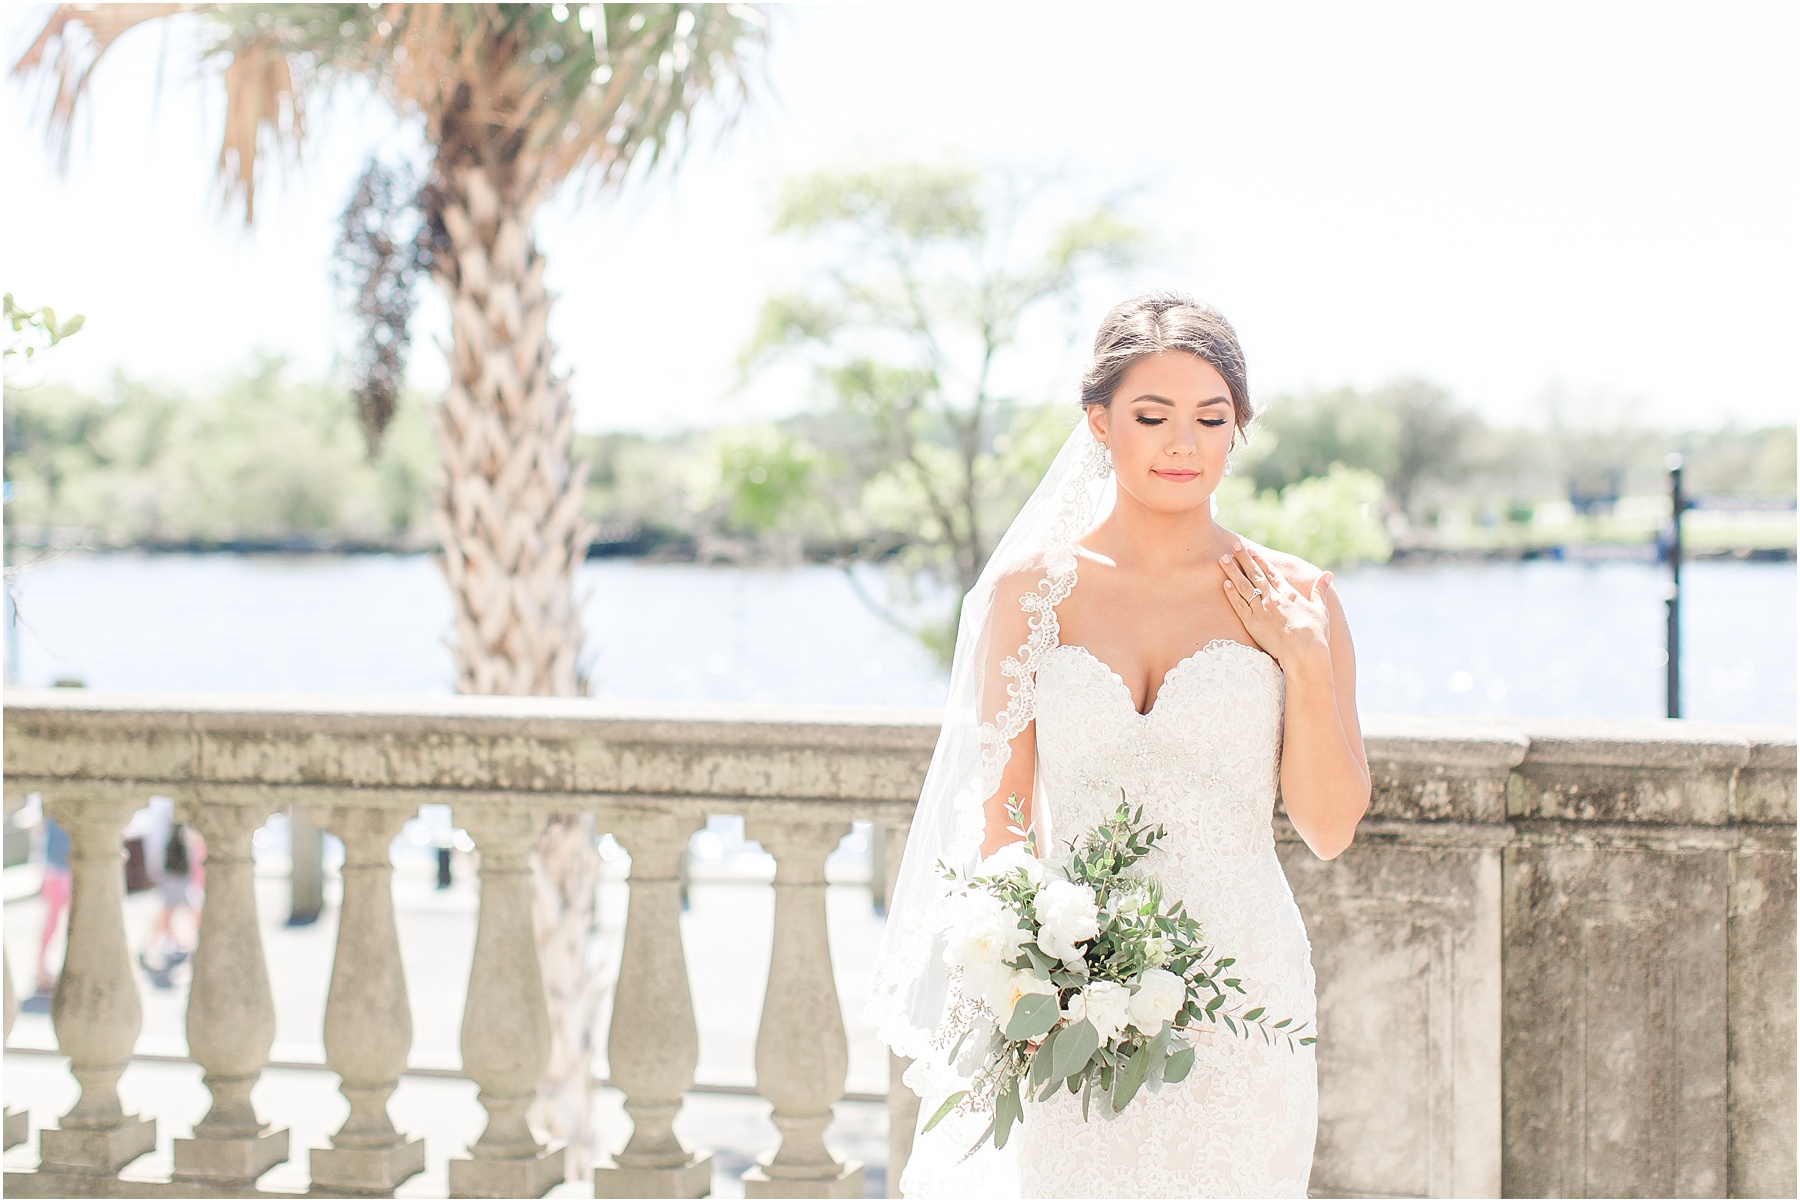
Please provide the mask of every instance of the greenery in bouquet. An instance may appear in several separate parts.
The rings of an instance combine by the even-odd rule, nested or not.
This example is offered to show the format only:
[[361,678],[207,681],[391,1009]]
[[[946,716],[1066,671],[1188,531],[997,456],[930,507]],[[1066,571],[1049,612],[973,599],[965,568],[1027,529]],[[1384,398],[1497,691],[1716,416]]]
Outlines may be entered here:
[[1199,924],[1179,901],[1171,902],[1154,876],[1126,873],[1167,836],[1162,825],[1148,825],[1123,797],[1112,817],[1067,844],[1068,854],[1042,859],[1015,795],[1007,807],[1020,840],[998,850],[968,875],[939,863],[954,891],[955,919],[947,930],[944,956],[956,986],[935,1040],[970,1086],[947,1097],[925,1125],[929,1131],[955,1110],[992,1115],[971,1154],[990,1138],[1003,1148],[1014,1124],[1023,1121],[1026,1091],[1043,1102],[1063,1087],[1080,1095],[1085,1119],[1099,1094],[1099,1116],[1114,1118],[1140,1093],[1185,1080],[1195,1061],[1194,1034],[1220,1026],[1239,1037],[1286,1043],[1290,1050],[1316,1042],[1289,1018],[1272,1019],[1261,1005],[1240,1011],[1232,1003],[1247,993],[1230,957],[1214,957]]

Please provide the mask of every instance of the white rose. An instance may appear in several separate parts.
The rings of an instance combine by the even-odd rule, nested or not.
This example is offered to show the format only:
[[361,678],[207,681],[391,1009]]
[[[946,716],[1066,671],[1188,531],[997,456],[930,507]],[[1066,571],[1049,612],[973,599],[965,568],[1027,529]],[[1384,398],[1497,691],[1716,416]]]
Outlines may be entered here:
[[1029,938],[1029,933],[1018,925],[1017,916],[996,898],[984,893],[970,895],[963,907],[959,920],[947,933],[944,960],[949,966],[966,968],[999,967],[1004,961],[1017,957],[1023,945]]
[[998,1024],[1003,1030],[1011,1020],[1014,1009],[1021,998],[1029,994],[1052,995],[1057,991],[1049,981],[1039,979],[1029,971],[1019,970],[1007,975],[986,991],[984,1001],[995,1016]]
[[1037,938],[1038,946],[1047,953],[1069,963],[1080,959],[1082,954],[1075,944],[1094,938],[1098,933],[1098,907],[1092,889],[1066,880],[1049,880],[1038,890],[1035,907],[1040,928]]
[[1117,1037],[1127,1024],[1129,1017],[1128,1009],[1131,996],[1125,986],[1113,982],[1100,981],[1090,983],[1086,988],[1071,996],[1067,1012],[1072,1023],[1084,1018],[1094,1026],[1103,1044]]
[[970,964],[962,967],[959,988],[963,997],[983,1002],[1003,986],[1015,970],[1007,967],[1003,964]]
[[1180,976],[1159,968],[1150,968],[1138,978],[1136,991],[1129,997],[1128,1010],[1132,1025],[1144,1033],[1153,1035],[1161,1030],[1163,1023],[1173,1021],[1186,1000],[1186,984]]
[[1022,868],[1033,886],[1041,884],[1044,874],[1044,867],[1041,861],[1028,850],[1024,842],[1018,841],[1005,845],[980,862],[975,875],[981,877],[1005,875]]

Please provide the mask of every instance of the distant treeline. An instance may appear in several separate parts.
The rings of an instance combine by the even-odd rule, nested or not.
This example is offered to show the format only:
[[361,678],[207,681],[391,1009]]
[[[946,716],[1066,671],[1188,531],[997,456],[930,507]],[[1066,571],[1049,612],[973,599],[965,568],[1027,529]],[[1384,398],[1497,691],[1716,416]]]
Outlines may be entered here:
[[[294,378],[279,360],[264,359],[211,391],[186,395],[120,376],[99,396],[57,386],[5,390],[6,524],[12,543],[93,547],[419,549],[432,545],[430,505],[438,458],[426,397],[405,397],[379,458],[370,462],[350,401],[339,387]],[[1494,428],[1427,381],[1401,380],[1373,390],[1342,389],[1269,398],[1221,496],[1221,517],[1275,538],[1270,522],[1319,559],[1385,559],[1380,540],[1429,540],[1441,524],[1523,528],[1546,502],[1602,515],[1619,498],[1665,490],[1664,457],[1673,450],[1685,456],[1687,488],[1697,494],[1794,498],[1795,427],[1666,432],[1549,408],[1546,428]],[[853,411],[837,406],[788,419],[656,438],[624,432],[581,436],[575,454],[591,463],[589,513],[601,526],[595,552],[752,560],[876,558],[929,538],[920,509]],[[988,522],[1004,525],[1076,418],[1073,405],[1016,407],[997,414],[986,458],[996,479]]]

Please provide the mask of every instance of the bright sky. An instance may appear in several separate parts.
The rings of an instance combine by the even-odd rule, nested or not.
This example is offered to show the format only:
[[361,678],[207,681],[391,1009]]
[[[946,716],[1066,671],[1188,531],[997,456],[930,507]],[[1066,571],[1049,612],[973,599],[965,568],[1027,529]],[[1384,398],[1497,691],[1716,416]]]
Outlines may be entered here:
[[[1534,421],[1553,381],[1578,402],[1689,427],[1793,420],[1800,307],[1800,5],[1704,3],[791,6],[777,13],[764,92],[722,145],[700,144],[681,169],[612,202],[549,205],[537,230],[560,301],[553,320],[584,427],[662,430],[797,408],[802,390],[768,385],[734,397],[734,359],[788,253],[766,235],[773,192],[785,173],[878,156],[960,156],[979,165],[1058,170],[1100,192],[1139,182],[1148,186],[1132,213],[1158,230],[1163,248],[1146,267],[1092,295],[1074,321],[1083,343],[1110,301],[1149,285],[1185,288],[1215,302],[1240,329],[1257,393],[1424,373],[1503,423]],[[318,114],[303,163],[268,180],[254,230],[220,217],[211,182],[221,112],[217,79],[196,75],[184,36],[172,35],[158,91],[159,33],[128,34],[102,62],[66,177],[57,175],[20,86],[5,86],[5,286],[25,302],[88,315],[87,328],[44,370],[94,386],[115,370],[198,386],[265,347],[322,373],[351,336],[328,281],[336,219],[370,150],[417,144],[379,104],[358,96]],[[417,320],[415,382],[441,387],[443,307],[429,296]],[[1031,378],[1071,398],[1080,355],[1060,339],[1033,347]],[[15,61],[48,8],[8,6],[6,63]]]

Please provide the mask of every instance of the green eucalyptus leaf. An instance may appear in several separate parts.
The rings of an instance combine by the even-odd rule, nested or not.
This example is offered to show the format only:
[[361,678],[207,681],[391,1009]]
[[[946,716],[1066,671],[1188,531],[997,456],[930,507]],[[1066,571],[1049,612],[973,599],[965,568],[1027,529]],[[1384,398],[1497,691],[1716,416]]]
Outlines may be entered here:
[[1089,1061],[1100,1045],[1097,1030],[1090,1021],[1084,1019],[1065,1028],[1059,1034],[1054,1058],[1048,1069],[1050,1077],[1066,1078],[1079,1072]]
[[1112,1098],[1112,1106],[1115,1113],[1122,1111],[1136,1095],[1145,1080],[1150,1065],[1150,1051],[1148,1045],[1137,1048],[1118,1076]]
[[924,1127],[923,1131],[930,1131],[942,1121],[956,1106],[968,1096],[968,1091],[964,1090],[949,1095],[941,1106],[933,1114]]
[[1018,1094],[1018,1084],[1016,1080],[996,1098],[994,1144],[997,1149],[1004,1148],[1009,1137],[1013,1124],[1023,1118],[1022,1107]]
[[1010,1042],[1033,1039],[1048,1032],[1061,1018],[1056,996],[1043,994],[1028,994],[1020,998],[1006,1027],[1005,1036]]
[[1195,1048],[1191,1046],[1184,1046],[1170,1053],[1163,1067],[1163,1079],[1169,1083],[1179,1083],[1190,1073],[1195,1061]]
[[1068,1028],[1052,1029],[1032,1057],[1030,1073],[1031,1086],[1037,1086],[1052,1075],[1050,1071],[1054,1061],[1055,1047]]

